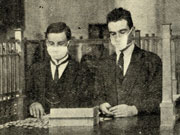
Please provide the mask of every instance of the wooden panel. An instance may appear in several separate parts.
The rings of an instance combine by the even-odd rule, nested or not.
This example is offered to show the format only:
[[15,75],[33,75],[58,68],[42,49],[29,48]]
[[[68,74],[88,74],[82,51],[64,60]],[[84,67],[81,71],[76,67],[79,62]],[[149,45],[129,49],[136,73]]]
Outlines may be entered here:
[[24,26],[24,0],[1,0],[0,5],[0,18],[2,23],[7,26],[18,27],[20,27]]
[[21,118],[22,118],[23,108],[22,109],[23,103],[23,99],[22,92],[24,89],[23,85],[24,83],[24,60],[23,49],[21,53],[16,49],[18,48],[16,43],[14,42],[7,42],[5,43],[0,43],[0,117],[1,123],[6,122],[10,120],[13,120],[14,118],[19,119],[21,114]]

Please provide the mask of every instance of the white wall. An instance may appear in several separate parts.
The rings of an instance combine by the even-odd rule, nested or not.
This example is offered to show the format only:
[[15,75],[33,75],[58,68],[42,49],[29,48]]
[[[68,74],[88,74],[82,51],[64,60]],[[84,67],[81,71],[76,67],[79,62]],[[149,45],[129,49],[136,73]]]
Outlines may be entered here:
[[130,11],[131,13],[134,24],[134,27],[135,25],[136,29],[141,30],[141,34],[142,36],[146,34],[147,33],[151,34],[152,33],[158,33],[157,22],[156,15],[157,17],[156,9],[156,5],[158,0],[115,0],[115,7],[122,7]]
[[63,21],[67,23],[70,27],[72,31],[72,35],[77,38],[81,37],[82,35],[84,39],[88,37],[88,24],[91,23],[105,23],[106,21],[106,14],[111,10],[114,8],[114,0],[25,0],[25,31],[24,35],[29,39],[39,39],[43,38],[46,28],[49,24],[54,22]]
[[172,30],[173,34],[178,35],[176,34],[180,35],[180,1],[178,0],[164,0],[165,4],[164,2],[165,10],[165,23],[171,23],[172,25]]

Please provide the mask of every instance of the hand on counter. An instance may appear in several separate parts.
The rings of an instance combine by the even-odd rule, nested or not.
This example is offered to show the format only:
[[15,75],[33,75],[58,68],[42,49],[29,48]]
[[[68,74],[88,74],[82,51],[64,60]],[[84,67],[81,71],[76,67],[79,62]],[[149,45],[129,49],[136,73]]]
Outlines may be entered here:
[[108,116],[112,116],[113,114],[113,113],[109,111],[109,108],[112,106],[108,103],[104,103],[100,105],[100,110],[103,112],[101,113]]
[[110,108],[109,111],[113,113],[114,117],[125,117],[137,115],[138,112],[136,107],[134,106],[129,106],[125,104],[119,104],[121,105],[117,105],[115,106]]
[[117,105],[112,107],[111,106],[109,103],[104,103],[100,105],[100,109],[104,115],[108,116],[121,117],[127,117],[137,115],[138,111],[136,107],[135,106],[131,106],[124,104]]
[[31,104],[29,108],[30,114],[31,115],[37,118],[43,118],[41,117],[45,114],[43,106],[39,103],[37,102],[35,102]]

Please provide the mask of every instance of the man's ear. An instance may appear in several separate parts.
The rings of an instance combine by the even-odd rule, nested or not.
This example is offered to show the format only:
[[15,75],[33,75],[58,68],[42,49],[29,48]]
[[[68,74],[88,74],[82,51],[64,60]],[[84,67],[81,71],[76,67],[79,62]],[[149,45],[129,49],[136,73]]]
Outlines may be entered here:
[[70,45],[71,41],[70,39],[67,43],[68,43],[68,47]]
[[134,38],[135,36],[135,28],[134,25],[131,29],[131,31],[130,38]]
[[67,41],[67,46],[69,49],[71,41],[71,40]]
[[135,29],[134,25],[131,29],[131,31],[129,35],[128,42],[129,43],[131,43],[133,40],[135,36]]
[[132,30],[132,35],[135,36],[135,27],[133,25]]
[[135,31],[135,26],[134,27],[133,25],[132,30]]

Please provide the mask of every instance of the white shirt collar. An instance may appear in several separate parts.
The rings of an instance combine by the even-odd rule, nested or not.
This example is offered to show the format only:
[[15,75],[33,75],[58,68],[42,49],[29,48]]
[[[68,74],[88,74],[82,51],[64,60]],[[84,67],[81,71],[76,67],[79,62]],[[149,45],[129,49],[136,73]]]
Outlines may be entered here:
[[[130,46],[131,47],[129,47],[125,50],[123,51],[124,55],[129,55],[133,52],[134,46],[134,42],[132,42]],[[120,54],[122,52],[120,50],[116,49],[115,52],[116,50],[116,54]]]
[[[127,49],[123,51],[124,55],[124,57],[131,57],[133,51],[135,46],[134,42],[132,42],[132,43]],[[116,60],[117,63],[119,58],[121,51],[117,49],[114,51],[116,51],[117,59],[116,58],[117,62]]]
[[66,60],[69,56],[70,55],[66,55],[65,57],[57,62],[57,60],[52,58],[51,58],[53,62],[57,65],[61,64],[62,62]]
[[[53,61],[50,61],[51,71],[53,80],[54,78],[56,67],[56,66],[57,65],[60,64],[65,61],[68,57],[68,55],[62,59],[57,63],[57,60],[53,59],[52,59],[54,62],[56,64],[55,66],[52,62]],[[58,70],[59,74],[59,78],[61,78],[62,75],[66,68],[68,64],[68,61],[59,66]]]

